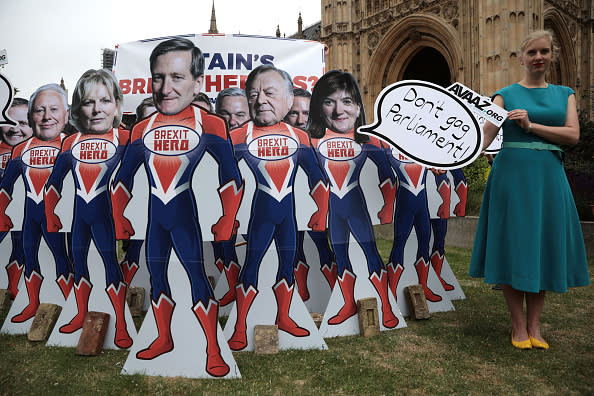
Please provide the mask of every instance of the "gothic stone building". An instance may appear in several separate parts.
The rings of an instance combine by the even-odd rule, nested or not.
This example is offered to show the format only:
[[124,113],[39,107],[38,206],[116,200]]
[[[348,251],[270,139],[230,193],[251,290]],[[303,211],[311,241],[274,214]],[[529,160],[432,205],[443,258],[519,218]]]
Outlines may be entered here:
[[338,69],[353,73],[359,82],[368,114],[382,88],[394,82],[405,79],[420,79],[446,86],[457,80],[484,95],[490,95],[496,90],[521,79],[522,73],[518,60],[520,44],[524,36],[531,31],[544,28],[554,31],[559,49],[557,66],[550,72],[549,81],[575,88],[579,110],[593,118],[594,65],[592,61],[594,54],[593,34],[594,0],[321,0],[322,14],[319,40],[327,44],[326,70]]

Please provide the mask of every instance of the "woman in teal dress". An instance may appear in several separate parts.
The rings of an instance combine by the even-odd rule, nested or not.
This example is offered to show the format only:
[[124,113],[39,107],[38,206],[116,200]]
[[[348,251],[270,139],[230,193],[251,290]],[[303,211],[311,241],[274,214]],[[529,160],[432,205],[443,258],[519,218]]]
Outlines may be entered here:
[[[559,145],[576,145],[579,139],[579,127],[574,90],[545,82],[545,74],[554,59],[552,36],[549,31],[537,31],[526,37],[521,47],[520,63],[524,69],[524,79],[496,92],[492,101],[509,112],[503,127],[503,147],[495,158],[485,190],[474,244],[469,274],[475,277],[484,277],[486,283],[500,284],[511,315],[512,327],[511,344],[518,349],[542,348],[547,350],[549,345],[542,337],[540,331],[540,319],[546,291],[565,292],[568,287],[583,286],[590,284],[583,237],[574,201],[562,164],[563,153]],[[491,143],[499,130],[496,126],[487,122],[484,128],[485,148]],[[524,300],[527,304],[524,316]]]

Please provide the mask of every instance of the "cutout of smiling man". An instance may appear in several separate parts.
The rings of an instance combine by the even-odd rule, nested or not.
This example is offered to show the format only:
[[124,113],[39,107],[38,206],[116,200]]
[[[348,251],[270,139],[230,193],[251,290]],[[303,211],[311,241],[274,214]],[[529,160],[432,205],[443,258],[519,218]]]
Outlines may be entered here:
[[310,192],[319,209],[313,214],[308,225],[318,232],[326,229],[329,190],[325,177],[320,167],[306,132],[282,122],[293,102],[293,85],[291,77],[284,71],[267,64],[259,66],[250,73],[246,81],[246,92],[252,121],[232,131],[231,136],[238,161],[244,159],[255,176],[257,187],[252,202],[251,215],[248,227],[247,255],[236,288],[237,318],[233,335],[228,339],[231,350],[241,350],[247,347],[247,314],[258,292],[258,275],[262,259],[274,239],[279,258],[279,267],[273,289],[277,304],[276,323],[279,329],[297,337],[305,337],[310,334],[308,330],[301,327],[288,316],[294,289],[293,265],[295,257],[297,227],[296,223],[293,188],[297,167],[301,166],[308,176]]
[[126,239],[135,234],[133,228],[123,212],[131,197],[133,176],[143,162],[149,176],[150,198],[146,242],[147,265],[151,276],[151,301],[159,335],[148,347],[135,355],[139,359],[150,360],[172,350],[174,346],[171,330],[171,320],[175,306],[167,276],[168,265],[171,249],[175,250],[189,278],[192,293],[193,311],[205,334],[207,343],[206,371],[212,376],[221,377],[229,373],[230,368],[221,355],[217,337],[218,304],[206,275],[203,263],[202,240],[194,194],[191,187],[191,176],[207,150],[218,163],[220,186],[218,190],[224,214],[212,228],[215,240],[229,240],[238,223],[235,219],[243,193],[243,185],[227,134],[224,120],[191,104],[202,85],[204,76],[204,58],[200,49],[187,39],[176,38],[159,43],[151,53],[150,62],[154,103],[158,111],[134,126],[129,145],[113,183],[112,200],[117,239]]
[[21,174],[25,185],[27,198],[25,202],[25,211],[23,223],[23,246],[25,258],[25,282],[30,302],[21,313],[11,318],[12,323],[22,323],[35,316],[40,302],[39,294],[43,280],[39,263],[38,254],[41,237],[43,236],[54,257],[56,268],[56,280],[65,299],[67,298],[73,284],[72,268],[66,249],[65,233],[48,233],[46,224],[44,198],[44,186],[51,173],[57,155],[60,150],[62,140],[67,136],[62,132],[68,121],[68,106],[65,92],[56,84],[49,84],[36,89],[29,102],[28,117],[33,130],[33,137],[15,146],[0,186],[0,231],[7,231],[13,227],[12,221],[5,213],[12,194],[15,181]]

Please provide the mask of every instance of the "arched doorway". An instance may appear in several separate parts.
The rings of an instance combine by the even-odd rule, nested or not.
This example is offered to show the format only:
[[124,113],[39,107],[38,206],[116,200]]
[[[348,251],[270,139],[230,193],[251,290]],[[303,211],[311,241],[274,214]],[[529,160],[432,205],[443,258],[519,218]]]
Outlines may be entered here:
[[414,55],[404,70],[403,75],[403,80],[421,80],[428,81],[441,86],[444,87],[451,85],[451,76],[448,64],[446,60],[440,52],[431,47],[424,47]]

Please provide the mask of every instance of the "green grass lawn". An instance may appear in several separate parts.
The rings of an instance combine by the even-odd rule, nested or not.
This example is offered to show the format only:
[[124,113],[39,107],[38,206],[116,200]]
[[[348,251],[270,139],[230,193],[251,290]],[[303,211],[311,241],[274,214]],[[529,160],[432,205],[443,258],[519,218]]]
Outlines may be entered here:
[[[379,336],[368,338],[356,336],[327,339],[328,351],[284,351],[274,355],[257,355],[249,352],[233,353],[243,378],[236,380],[207,380],[119,375],[128,353],[120,351],[106,351],[98,357],[75,356],[73,348],[45,347],[42,343],[30,343],[25,336],[0,335],[0,395],[26,395],[37,394],[74,395],[91,394],[102,395],[271,394],[275,395],[320,394],[505,395],[511,394],[546,395],[575,395],[594,394],[594,298],[592,286],[572,289],[566,294],[548,294],[542,319],[542,333],[552,347],[549,351],[519,351],[510,346],[510,324],[502,293],[467,275],[470,251],[465,249],[447,248],[446,256],[466,295],[466,300],[454,301],[455,311],[433,314],[429,320],[421,321],[407,320],[408,328],[382,332]],[[379,240],[377,244],[385,260],[392,242]],[[590,260],[590,274],[594,274],[594,263]]]

